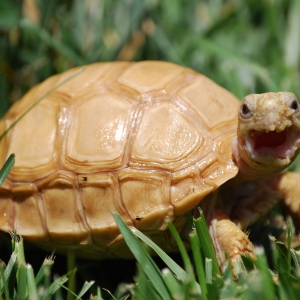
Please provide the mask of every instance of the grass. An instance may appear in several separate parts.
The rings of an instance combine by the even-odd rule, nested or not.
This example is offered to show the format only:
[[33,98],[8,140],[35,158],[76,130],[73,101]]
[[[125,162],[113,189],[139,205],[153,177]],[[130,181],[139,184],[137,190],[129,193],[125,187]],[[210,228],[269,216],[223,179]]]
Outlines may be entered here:
[[[125,0],[23,1],[0,1],[0,117],[4,114],[12,103],[18,99],[32,86],[53,74],[61,72],[71,67],[99,61],[156,59],[171,61],[194,69],[208,76],[241,98],[250,93],[285,90],[292,91],[300,98],[299,50],[300,46],[299,22],[300,4],[298,0],[283,1],[229,0],[188,0]],[[157,276],[163,279],[166,291],[176,299],[184,299],[189,290],[195,292],[195,299],[208,297],[247,299],[271,299],[275,294],[278,299],[295,299],[299,292],[299,253],[276,241],[271,241],[271,251],[259,249],[257,255],[256,269],[252,269],[250,261],[245,261],[247,268],[240,271],[238,284],[231,276],[229,271],[220,277],[216,272],[211,254],[202,248],[196,227],[192,240],[194,258],[192,279],[190,266],[186,256],[166,256],[159,252],[167,262],[168,269],[164,269],[166,264],[155,258]],[[101,288],[107,288],[118,298],[131,291],[134,299],[146,299],[145,295],[151,295],[153,300],[160,296],[153,282],[149,283],[149,274],[139,265],[135,276],[135,262],[109,262],[89,263],[69,258],[69,265],[76,265],[77,271],[73,272],[71,285],[78,295],[85,281],[96,281],[87,293],[99,294],[98,299],[112,297]],[[32,282],[32,272],[37,275],[46,254],[27,247],[26,259],[34,268],[30,272],[23,266],[19,273],[17,263],[13,264],[11,282],[3,288],[12,294],[13,285],[18,292],[18,283],[22,281],[16,274],[29,274]],[[73,267],[68,268],[66,259],[58,255],[52,268],[53,276],[45,277],[43,285],[49,287],[57,274],[63,274],[73,271]],[[3,241],[0,247],[0,257],[7,262],[16,255],[7,252]],[[300,159],[290,168],[300,172]],[[59,300],[59,291],[66,296],[64,287],[55,293]],[[272,274],[265,263],[266,258],[271,264]],[[184,270],[175,266],[184,260]],[[132,277],[139,283],[132,285]],[[176,264],[169,264],[170,259],[175,260]],[[41,287],[37,284],[36,289],[38,293]]]

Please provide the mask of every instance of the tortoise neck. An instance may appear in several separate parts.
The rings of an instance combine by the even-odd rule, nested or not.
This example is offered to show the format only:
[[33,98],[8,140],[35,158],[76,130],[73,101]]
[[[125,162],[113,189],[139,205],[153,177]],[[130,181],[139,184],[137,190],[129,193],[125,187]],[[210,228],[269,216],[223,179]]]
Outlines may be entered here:
[[[241,155],[241,151],[239,149],[238,138],[234,138],[232,145],[233,149],[233,156],[236,164],[237,164],[239,171],[236,177],[232,179],[232,183],[236,183],[237,184],[248,181],[255,181],[264,179],[268,177],[272,174],[275,173],[272,169],[267,168],[264,166],[261,167],[259,166],[249,164]],[[278,172],[278,170],[275,171]]]

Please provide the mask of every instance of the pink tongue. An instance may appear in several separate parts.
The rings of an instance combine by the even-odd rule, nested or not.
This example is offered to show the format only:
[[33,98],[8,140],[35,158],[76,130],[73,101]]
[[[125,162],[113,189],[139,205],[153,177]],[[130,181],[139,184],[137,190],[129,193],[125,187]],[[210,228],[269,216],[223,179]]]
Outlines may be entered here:
[[254,136],[254,142],[255,140],[254,149],[256,150],[259,148],[263,147],[274,148],[282,144],[286,141],[287,134],[287,130],[285,130],[281,132],[271,131],[267,133],[259,132],[255,132],[253,136]]

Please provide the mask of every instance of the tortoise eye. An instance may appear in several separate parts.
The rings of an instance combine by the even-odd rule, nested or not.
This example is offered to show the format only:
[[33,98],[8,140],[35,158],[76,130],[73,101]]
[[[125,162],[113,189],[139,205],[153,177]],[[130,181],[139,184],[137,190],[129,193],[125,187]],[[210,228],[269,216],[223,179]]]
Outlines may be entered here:
[[241,107],[240,113],[243,118],[249,118],[253,115],[250,109],[247,104],[243,103]]
[[299,110],[299,104],[297,100],[295,100],[291,103],[290,108],[292,109],[296,112],[300,111]]

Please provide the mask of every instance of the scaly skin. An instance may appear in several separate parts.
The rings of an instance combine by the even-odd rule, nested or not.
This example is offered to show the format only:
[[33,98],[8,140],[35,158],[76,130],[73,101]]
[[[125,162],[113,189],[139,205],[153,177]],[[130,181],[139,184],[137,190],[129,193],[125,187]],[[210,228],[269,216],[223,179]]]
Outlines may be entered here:
[[[265,178],[284,169],[293,162],[300,150],[300,111],[298,101],[294,94],[286,92],[268,93],[257,95],[255,94],[249,95],[243,99],[239,116],[239,121],[237,137],[233,142],[234,157],[239,167],[239,174],[237,179],[250,180],[258,180]],[[249,111],[248,115],[243,113],[246,106]]]
[[300,151],[300,111],[298,101],[294,94],[286,92],[275,93],[255,94],[249,95],[242,100],[239,116],[239,122],[237,136],[233,141],[233,151],[235,160],[239,168],[239,174],[219,189],[215,208],[207,216],[210,231],[220,266],[223,270],[225,262],[225,251],[232,262],[239,260],[242,255],[248,255],[254,259],[253,246],[248,237],[242,230],[252,224],[265,214],[280,201],[284,202],[294,214],[300,216],[300,191],[299,186],[300,174],[287,173],[277,174],[292,163]]
[[278,191],[281,197],[281,204],[289,215],[293,218],[294,224],[298,231],[300,228],[300,173],[287,172],[285,173],[276,174],[265,181],[275,190]]

